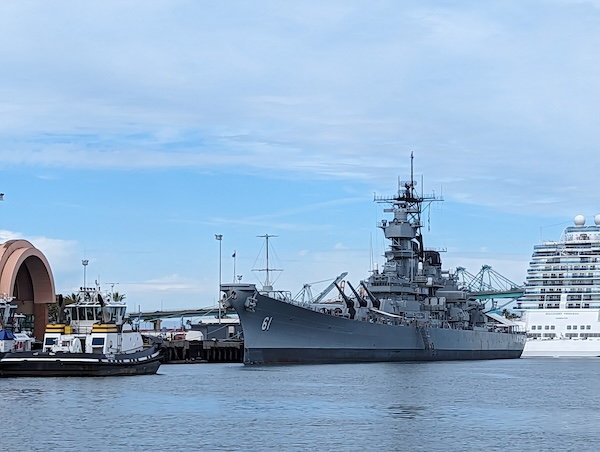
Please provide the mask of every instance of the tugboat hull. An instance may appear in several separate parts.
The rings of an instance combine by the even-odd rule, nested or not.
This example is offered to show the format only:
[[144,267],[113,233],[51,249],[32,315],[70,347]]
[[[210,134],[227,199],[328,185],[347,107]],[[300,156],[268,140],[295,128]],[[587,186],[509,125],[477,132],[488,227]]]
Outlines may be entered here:
[[93,377],[108,376],[118,376],[155,374],[160,366],[161,352],[154,346],[139,352],[110,356],[102,354],[78,353],[63,353],[23,352],[6,354],[0,361],[0,377],[58,377],[71,376],[78,377],[89,376]]

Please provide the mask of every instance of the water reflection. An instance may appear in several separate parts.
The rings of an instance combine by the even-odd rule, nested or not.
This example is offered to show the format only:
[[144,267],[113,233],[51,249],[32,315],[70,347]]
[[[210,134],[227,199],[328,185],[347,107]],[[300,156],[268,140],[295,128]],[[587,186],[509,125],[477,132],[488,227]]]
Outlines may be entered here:
[[520,450],[600,450],[594,431],[600,417],[597,411],[600,395],[594,384],[600,361],[584,360],[508,360],[478,362],[246,367],[236,364],[202,364],[162,366],[157,376],[95,378],[0,379],[1,398],[11,420],[4,428],[3,450],[160,450],[185,448],[191,450],[412,450],[506,450],[508,440],[512,448]]

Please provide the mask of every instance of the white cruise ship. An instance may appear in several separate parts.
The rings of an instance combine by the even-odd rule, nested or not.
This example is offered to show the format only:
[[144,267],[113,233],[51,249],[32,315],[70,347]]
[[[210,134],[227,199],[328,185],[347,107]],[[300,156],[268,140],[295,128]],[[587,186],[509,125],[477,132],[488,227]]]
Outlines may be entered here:
[[534,247],[531,261],[527,274],[524,293],[517,303],[517,310],[522,313],[522,320],[526,327],[528,337],[522,357],[600,357],[600,213],[594,217],[594,225],[585,226],[585,216],[577,215],[574,220],[574,226],[567,227],[559,241],[547,241]]

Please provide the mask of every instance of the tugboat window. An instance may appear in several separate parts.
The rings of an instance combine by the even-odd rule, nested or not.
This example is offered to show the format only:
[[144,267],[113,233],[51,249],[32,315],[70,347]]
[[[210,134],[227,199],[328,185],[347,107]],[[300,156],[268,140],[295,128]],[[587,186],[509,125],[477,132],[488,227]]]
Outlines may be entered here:
[[104,345],[104,338],[93,338],[92,341],[92,346],[100,346]]

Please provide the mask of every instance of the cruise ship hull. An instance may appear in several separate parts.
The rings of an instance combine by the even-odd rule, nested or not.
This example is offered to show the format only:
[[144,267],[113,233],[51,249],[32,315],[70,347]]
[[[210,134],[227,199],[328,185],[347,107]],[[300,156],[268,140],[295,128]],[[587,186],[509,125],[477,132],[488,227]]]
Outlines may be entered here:
[[547,339],[549,340],[528,339],[523,352],[522,357],[532,358],[535,357],[551,357],[555,358],[572,357],[580,357],[585,358],[600,357],[600,341],[598,338],[590,339],[585,340],[577,339]]
[[[222,290],[227,293],[235,292],[235,297],[227,301],[238,313],[244,335],[244,364],[313,363],[457,360],[506,359],[520,358],[524,345],[524,335],[484,330],[463,330],[447,328],[420,328],[410,325],[406,326],[355,320],[330,315],[244,289],[244,285],[223,285]],[[251,308],[246,307],[248,297],[253,297],[256,301]]]
[[[600,338],[598,334],[600,327],[600,309],[589,308],[585,309],[526,309],[521,319],[529,333],[522,357],[600,357]],[[533,336],[537,331],[541,331],[538,336]],[[534,326],[539,328],[534,330]]]

